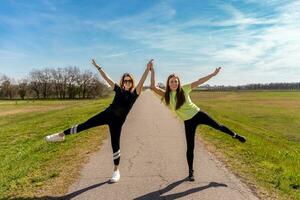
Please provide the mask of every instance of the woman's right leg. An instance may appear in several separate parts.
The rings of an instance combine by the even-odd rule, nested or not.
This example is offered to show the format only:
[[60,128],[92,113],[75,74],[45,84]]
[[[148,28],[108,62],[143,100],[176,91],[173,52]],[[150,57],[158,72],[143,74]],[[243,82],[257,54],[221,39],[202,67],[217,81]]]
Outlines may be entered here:
[[113,159],[114,165],[115,165],[113,174],[111,179],[109,180],[112,182],[118,182],[120,178],[120,173],[118,167],[119,166],[121,153],[120,148],[120,140],[122,128],[123,122],[122,122],[115,119],[111,121],[111,122],[109,125],[110,134],[111,138],[111,143],[113,155]]
[[115,166],[118,166],[120,162],[121,151],[120,150],[120,139],[121,135],[122,127],[123,124],[119,122],[112,122],[109,126],[110,133],[111,139],[111,143],[113,154],[113,161]]
[[110,119],[112,118],[110,114],[106,111],[104,111],[92,117],[83,123],[76,125],[62,132],[66,135],[78,133],[80,132],[91,128],[94,127],[106,124],[108,124]]
[[186,156],[189,169],[189,180],[192,181],[194,180],[193,173],[193,165],[195,140],[195,134],[197,126],[197,124],[191,119],[192,120],[188,120],[184,121],[185,130],[186,142],[187,147]]

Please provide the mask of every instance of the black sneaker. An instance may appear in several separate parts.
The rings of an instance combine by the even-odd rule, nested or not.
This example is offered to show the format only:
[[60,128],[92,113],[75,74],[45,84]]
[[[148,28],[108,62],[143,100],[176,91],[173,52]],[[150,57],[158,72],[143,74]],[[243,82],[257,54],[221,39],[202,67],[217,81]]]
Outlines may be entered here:
[[245,137],[241,135],[236,134],[232,137],[238,139],[240,142],[245,143],[246,142],[246,138]]
[[188,181],[192,182],[195,181],[193,173],[193,170],[190,170],[189,172]]

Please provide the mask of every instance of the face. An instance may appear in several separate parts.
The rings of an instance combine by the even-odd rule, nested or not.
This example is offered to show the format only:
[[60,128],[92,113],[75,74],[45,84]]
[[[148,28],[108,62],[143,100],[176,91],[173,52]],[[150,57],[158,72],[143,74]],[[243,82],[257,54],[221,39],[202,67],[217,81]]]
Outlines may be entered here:
[[125,90],[130,90],[130,88],[131,88],[133,83],[132,79],[128,76],[125,76],[123,80],[123,86]]
[[174,77],[173,77],[169,79],[169,83],[168,83],[171,90],[172,91],[176,91],[178,87],[179,83],[178,78]]

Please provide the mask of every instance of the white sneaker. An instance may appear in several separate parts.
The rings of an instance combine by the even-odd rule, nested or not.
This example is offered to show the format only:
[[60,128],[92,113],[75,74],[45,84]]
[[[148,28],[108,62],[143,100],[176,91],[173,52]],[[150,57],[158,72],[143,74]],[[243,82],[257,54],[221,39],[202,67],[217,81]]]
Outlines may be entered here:
[[60,136],[59,134],[61,133],[54,133],[56,134],[49,135],[45,137],[45,140],[48,142],[60,142],[65,140],[65,136]]
[[118,182],[120,178],[120,174],[119,170],[115,171],[114,171],[111,180],[110,178],[110,182],[114,183]]

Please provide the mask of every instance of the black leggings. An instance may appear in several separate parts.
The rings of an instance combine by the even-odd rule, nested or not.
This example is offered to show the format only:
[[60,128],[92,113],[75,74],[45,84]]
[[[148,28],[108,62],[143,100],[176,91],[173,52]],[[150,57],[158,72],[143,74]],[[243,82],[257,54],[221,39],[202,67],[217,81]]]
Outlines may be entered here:
[[67,135],[81,132],[82,131],[98,126],[104,125],[108,125],[109,127],[111,139],[111,143],[113,152],[113,160],[115,165],[119,165],[121,153],[120,152],[120,139],[122,127],[124,120],[121,119],[117,117],[110,111],[105,110],[89,119],[85,122],[74,126],[64,131],[64,134]]
[[186,138],[187,146],[187,150],[186,155],[189,168],[190,171],[193,170],[194,147],[195,139],[195,135],[196,129],[199,124],[204,124],[221,131],[231,136],[235,136],[235,133],[229,129],[227,127],[220,124],[210,117],[207,113],[200,111],[194,116],[194,117],[188,120],[184,121]]

